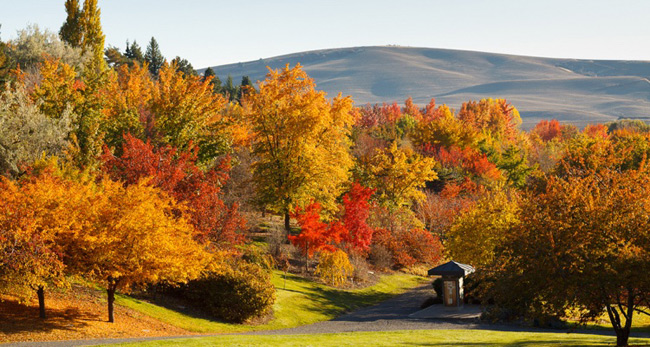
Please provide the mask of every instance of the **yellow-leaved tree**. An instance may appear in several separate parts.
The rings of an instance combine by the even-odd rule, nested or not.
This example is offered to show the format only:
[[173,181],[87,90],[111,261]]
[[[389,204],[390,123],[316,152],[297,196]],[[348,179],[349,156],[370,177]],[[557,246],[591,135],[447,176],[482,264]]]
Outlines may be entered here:
[[426,182],[434,180],[438,177],[434,170],[435,160],[429,157],[423,157],[407,147],[398,147],[397,142],[393,142],[390,147],[376,150],[374,155],[369,158],[362,158],[362,180],[368,187],[376,189],[375,198],[384,206],[392,210],[405,206],[409,206],[413,203],[422,201],[427,197],[420,189],[424,188]]
[[509,229],[519,223],[519,214],[520,210],[518,196],[513,192],[507,192],[501,189],[497,189],[489,194],[484,195],[474,206],[457,217],[446,235],[445,248],[449,256],[454,260],[472,265],[478,268],[492,265],[495,257],[495,250],[502,245],[508,236]]
[[327,100],[324,92],[316,90],[314,81],[306,74],[299,64],[292,68],[288,65],[283,69],[269,71],[265,80],[259,83],[259,93],[251,89],[244,101],[252,128],[255,133],[252,143],[253,150],[259,159],[252,167],[260,205],[285,215],[285,228],[289,230],[289,214],[298,206],[305,206],[313,199],[320,203],[323,208],[330,211],[335,209],[335,200],[342,191],[342,184],[348,180],[353,162],[349,151],[350,143],[348,136],[353,119],[351,113],[353,103],[350,97],[337,96],[331,102]]

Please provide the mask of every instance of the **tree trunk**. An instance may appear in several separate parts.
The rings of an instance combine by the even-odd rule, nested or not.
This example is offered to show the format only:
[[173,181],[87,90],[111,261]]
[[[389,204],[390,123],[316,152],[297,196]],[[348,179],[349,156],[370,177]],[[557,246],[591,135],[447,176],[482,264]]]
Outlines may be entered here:
[[107,292],[108,312],[108,322],[114,323],[114,299],[115,289],[110,287],[108,289],[107,287]]
[[290,224],[290,216],[288,212],[284,214],[284,226],[287,233],[289,233],[291,231]]
[[44,288],[43,286],[39,286],[37,290],[37,293],[39,305],[39,318],[44,319],[46,318],[45,311],[45,303],[44,292]]
[[617,337],[617,346],[628,346],[629,333],[629,329],[628,331],[625,331],[625,329],[621,329],[623,330],[616,331]]
[[109,275],[108,280],[107,292],[108,314],[108,322],[114,323],[114,308],[115,294],[118,282],[118,279],[116,279]]

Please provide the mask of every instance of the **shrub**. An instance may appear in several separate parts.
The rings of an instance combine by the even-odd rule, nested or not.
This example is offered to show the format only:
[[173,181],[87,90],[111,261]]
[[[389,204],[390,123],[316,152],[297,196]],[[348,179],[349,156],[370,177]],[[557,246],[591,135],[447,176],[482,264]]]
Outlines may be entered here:
[[372,265],[376,268],[382,270],[392,267],[392,255],[387,248],[381,245],[377,244],[373,244],[370,249],[369,260]]
[[185,287],[185,297],[191,300],[216,318],[235,323],[242,323],[254,317],[261,316],[269,312],[275,300],[275,289],[271,282],[270,274],[257,265],[248,263],[242,263],[232,268],[228,267],[220,271],[214,271],[210,272],[200,279],[189,282]]
[[364,283],[369,281],[369,269],[368,264],[364,256],[358,254],[352,253],[349,258],[350,262],[354,268],[352,276],[353,280],[357,283]]
[[320,255],[320,261],[316,269],[316,275],[318,275],[321,280],[330,285],[335,286],[339,286],[345,282],[348,277],[352,275],[354,269],[350,262],[346,253],[340,249],[333,252],[322,252]]

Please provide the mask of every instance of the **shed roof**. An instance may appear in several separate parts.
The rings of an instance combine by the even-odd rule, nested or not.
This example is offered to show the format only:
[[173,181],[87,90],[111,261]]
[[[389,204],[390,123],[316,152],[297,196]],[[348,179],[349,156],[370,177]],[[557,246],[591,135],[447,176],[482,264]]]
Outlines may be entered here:
[[465,264],[458,263],[454,261],[450,261],[446,263],[438,266],[429,270],[428,271],[428,275],[451,276],[465,276],[471,274],[476,270],[472,266]]

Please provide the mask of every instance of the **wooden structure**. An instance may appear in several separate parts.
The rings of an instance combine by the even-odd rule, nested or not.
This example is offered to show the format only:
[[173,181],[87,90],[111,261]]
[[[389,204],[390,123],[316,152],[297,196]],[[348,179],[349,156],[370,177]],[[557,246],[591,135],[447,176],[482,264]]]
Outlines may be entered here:
[[433,268],[428,271],[428,275],[430,276],[434,275],[441,276],[443,281],[443,302],[445,306],[452,307],[461,307],[463,304],[463,297],[464,293],[463,288],[463,279],[468,275],[474,272],[475,270],[472,266],[455,262],[456,261],[450,261],[446,263]]

